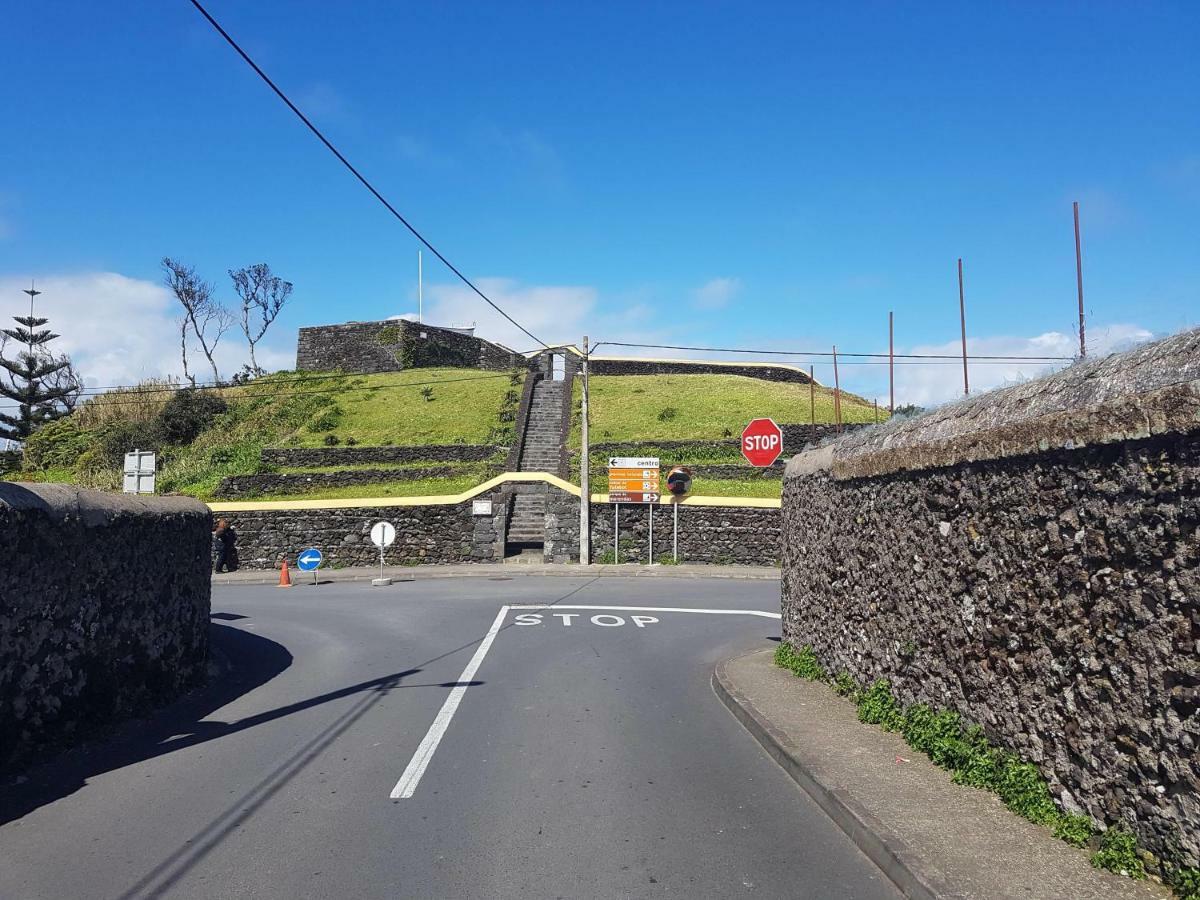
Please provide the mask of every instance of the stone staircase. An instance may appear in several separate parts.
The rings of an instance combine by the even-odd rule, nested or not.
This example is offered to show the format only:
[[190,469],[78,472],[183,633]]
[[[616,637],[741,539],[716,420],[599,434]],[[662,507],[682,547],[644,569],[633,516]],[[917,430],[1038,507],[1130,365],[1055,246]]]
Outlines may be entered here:
[[509,546],[516,545],[543,545],[544,538],[545,494],[540,493],[518,493],[514,495],[509,517],[506,542]]
[[518,467],[519,471],[559,472],[564,437],[562,408],[565,383],[561,381],[541,380],[534,386],[522,451]]

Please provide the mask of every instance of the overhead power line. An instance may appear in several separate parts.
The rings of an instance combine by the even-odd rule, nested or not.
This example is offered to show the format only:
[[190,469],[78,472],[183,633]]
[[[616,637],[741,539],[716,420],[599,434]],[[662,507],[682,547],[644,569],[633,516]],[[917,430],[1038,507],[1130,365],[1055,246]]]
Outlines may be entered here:
[[550,346],[523,326],[485,294],[420,233],[348,160],[324,135],[253,60],[232,37],[197,0],[189,0],[192,4],[211,25],[253,70],[360,183],[410,232],[469,288],[515,327],[543,347]]
[[[604,346],[728,353],[798,357],[830,357],[834,355],[831,351],[787,351],[671,345],[663,345],[610,341],[597,342],[594,347]],[[1065,356],[987,355],[970,355],[971,360],[992,360],[1006,362],[1029,361],[1053,362],[1062,361],[1072,361],[1075,357]],[[961,354],[894,354],[894,359],[941,360],[961,360]],[[839,359],[845,357],[889,359],[889,353],[857,353],[840,351],[836,354]]]

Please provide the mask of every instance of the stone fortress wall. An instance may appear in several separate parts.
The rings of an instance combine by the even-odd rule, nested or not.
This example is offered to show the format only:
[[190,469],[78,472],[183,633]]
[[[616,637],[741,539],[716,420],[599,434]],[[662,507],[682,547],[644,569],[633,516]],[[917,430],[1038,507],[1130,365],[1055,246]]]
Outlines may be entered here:
[[917,418],[853,433],[830,445],[806,451],[788,463],[783,492],[783,628],[786,641],[811,646],[829,672],[847,672],[862,684],[886,678],[901,701],[952,709],[1039,767],[1064,810],[1084,813],[1109,826],[1124,821],[1154,853],[1194,867],[1200,854],[1200,401],[1200,331],[1192,331],[1109,358],[1083,362],[1045,378],[971,398]]
[[210,603],[211,516],[203,503],[186,498],[135,498],[80,489],[67,485],[0,482],[0,676],[0,771],[26,763],[46,751],[81,738],[114,721],[149,711],[202,681],[206,672]]

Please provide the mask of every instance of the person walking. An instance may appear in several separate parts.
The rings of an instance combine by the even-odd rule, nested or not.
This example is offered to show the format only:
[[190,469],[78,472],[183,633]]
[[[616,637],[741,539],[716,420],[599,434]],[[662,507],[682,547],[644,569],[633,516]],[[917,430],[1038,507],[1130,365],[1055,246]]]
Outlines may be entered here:
[[213,567],[214,574],[223,570],[231,572],[236,569],[236,531],[229,525],[228,521],[222,518],[217,521],[213,532],[215,559]]

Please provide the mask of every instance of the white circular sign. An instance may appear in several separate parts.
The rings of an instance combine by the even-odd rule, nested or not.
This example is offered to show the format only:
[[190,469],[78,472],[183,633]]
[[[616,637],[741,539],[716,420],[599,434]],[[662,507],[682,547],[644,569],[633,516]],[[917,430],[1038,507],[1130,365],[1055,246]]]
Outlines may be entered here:
[[371,540],[374,545],[381,548],[389,546],[394,542],[396,535],[396,531],[394,527],[391,523],[385,521],[381,521],[372,526],[370,533]]

